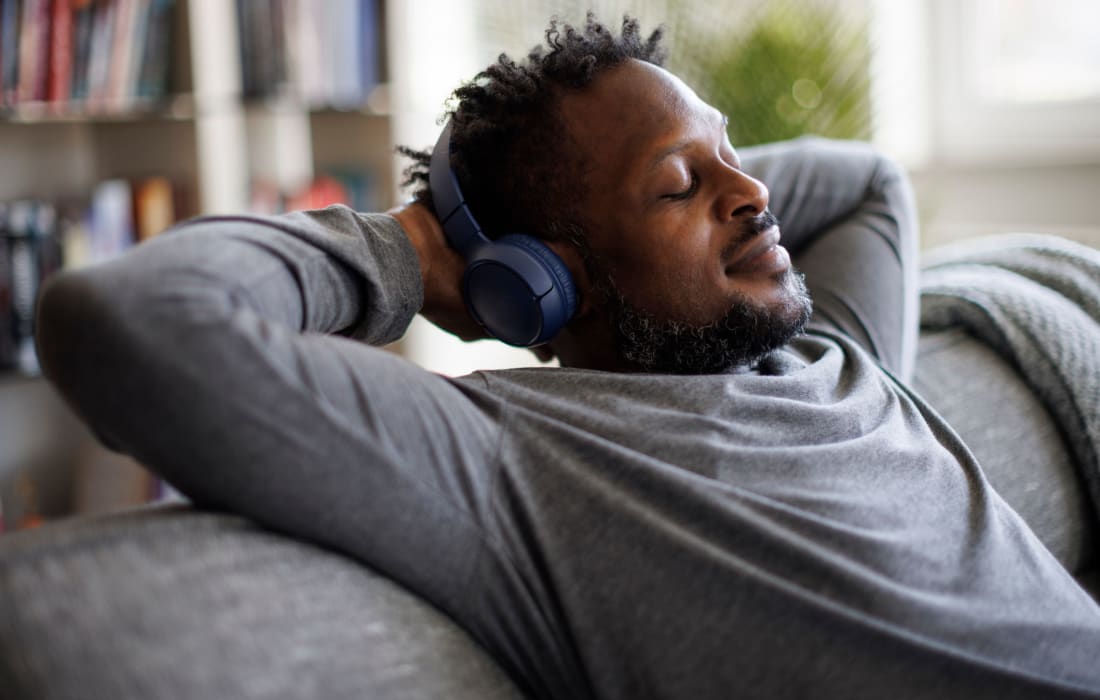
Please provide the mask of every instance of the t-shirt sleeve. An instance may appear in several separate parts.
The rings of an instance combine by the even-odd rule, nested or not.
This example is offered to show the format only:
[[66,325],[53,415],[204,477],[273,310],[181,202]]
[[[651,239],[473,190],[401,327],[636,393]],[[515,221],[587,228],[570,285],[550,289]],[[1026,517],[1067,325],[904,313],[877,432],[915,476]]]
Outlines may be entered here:
[[767,184],[770,194],[770,207],[780,220],[784,244],[791,252],[794,264],[804,275],[814,301],[813,323],[837,329],[856,340],[886,368],[905,380],[912,374],[919,320],[918,233],[915,206],[907,177],[900,167],[867,144],[810,138],[741,150],[744,169]]
[[[198,219],[156,238],[111,262],[60,274],[45,288],[39,311],[39,350],[46,373],[73,407],[108,444],[135,457],[202,506],[237,512],[279,531],[326,545],[370,563],[446,608],[485,539],[481,529],[499,432],[493,403],[475,382],[458,383],[422,370],[394,354],[370,345],[398,339],[423,302],[417,256],[399,224],[389,216],[358,214],[342,206],[324,210],[277,217],[230,217]],[[414,566],[427,558],[433,567]]]

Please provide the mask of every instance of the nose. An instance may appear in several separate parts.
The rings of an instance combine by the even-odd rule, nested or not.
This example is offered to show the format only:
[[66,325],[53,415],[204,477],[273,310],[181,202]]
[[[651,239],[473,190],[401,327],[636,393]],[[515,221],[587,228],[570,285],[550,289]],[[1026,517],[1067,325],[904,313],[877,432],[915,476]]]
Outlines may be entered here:
[[716,204],[718,218],[723,221],[757,216],[765,211],[769,202],[769,192],[764,183],[750,176],[742,170],[727,166],[723,175],[723,190]]

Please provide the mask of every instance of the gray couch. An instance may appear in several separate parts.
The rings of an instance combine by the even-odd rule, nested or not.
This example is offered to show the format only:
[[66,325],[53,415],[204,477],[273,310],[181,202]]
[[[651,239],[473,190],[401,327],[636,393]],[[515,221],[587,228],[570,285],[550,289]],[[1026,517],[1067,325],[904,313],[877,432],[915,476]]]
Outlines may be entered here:
[[[0,698],[27,698],[416,698],[487,699],[523,697],[497,664],[454,623],[410,593],[366,567],[334,553],[275,535],[239,518],[175,505],[56,523],[39,530],[0,537]],[[1096,595],[1094,518],[1055,423],[1010,367],[988,349],[959,330],[947,330],[922,336],[915,387],[956,427],[987,469],[989,478],[1070,571]]]

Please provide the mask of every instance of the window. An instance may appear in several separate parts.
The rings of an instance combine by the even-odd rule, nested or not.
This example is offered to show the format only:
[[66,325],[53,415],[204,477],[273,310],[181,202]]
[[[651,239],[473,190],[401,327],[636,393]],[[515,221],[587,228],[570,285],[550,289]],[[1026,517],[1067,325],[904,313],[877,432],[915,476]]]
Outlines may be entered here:
[[1037,163],[1100,163],[1100,4],[1092,0],[935,0],[931,5],[929,41],[931,77],[931,136],[936,159],[948,162]]
[[1100,99],[1100,4],[1093,0],[1062,0],[1052,3],[1048,0],[979,0],[975,15],[977,56],[976,75],[979,94],[983,99],[992,102],[1017,104],[1068,102]]

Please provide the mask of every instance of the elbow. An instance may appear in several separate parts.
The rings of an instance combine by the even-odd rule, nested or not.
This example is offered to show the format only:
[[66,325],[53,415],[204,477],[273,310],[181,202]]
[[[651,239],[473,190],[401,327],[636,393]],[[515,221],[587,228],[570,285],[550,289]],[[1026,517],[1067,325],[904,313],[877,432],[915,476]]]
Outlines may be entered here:
[[35,341],[39,362],[46,377],[66,402],[108,446],[118,450],[119,441],[113,438],[110,417],[119,407],[114,405],[124,392],[122,386],[141,379],[130,376],[135,352],[142,352],[134,340],[134,328],[140,321],[130,311],[124,292],[109,275],[95,267],[58,273],[48,280],[41,291],[36,308]]
[[872,147],[871,152],[874,158],[874,164],[871,187],[876,191],[882,191],[892,187],[910,191],[911,187],[907,171],[896,159],[882,151]]
[[84,372],[89,351],[95,352],[97,334],[95,328],[103,324],[110,302],[103,298],[101,291],[85,271],[63,271],[50,278],[45,284],[38,299],[35,322],[35,342],[39,361],[45,374],[63,393],[76,377]]

